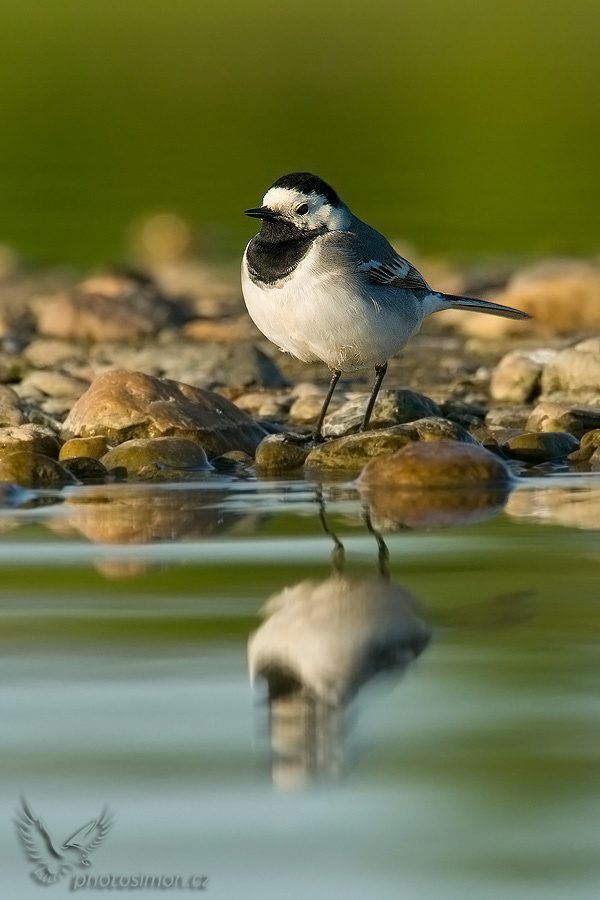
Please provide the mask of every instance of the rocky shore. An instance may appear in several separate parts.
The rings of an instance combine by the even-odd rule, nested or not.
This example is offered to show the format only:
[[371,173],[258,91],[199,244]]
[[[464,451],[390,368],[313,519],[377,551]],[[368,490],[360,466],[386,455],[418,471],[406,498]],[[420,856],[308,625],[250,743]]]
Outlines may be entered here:
[[[236,270],[217,272],[193,260],[153,267],[143,274],[107,272],[80,279],[67,272],[27,272],[5,252],[0,270],[0,482],[25,488],[58,488],[81,483],[193,481],[224,473],[265,476],[304,472],[308,478],[362,474],[361,483],[381,493],[383,487],[428,484],[501,488],[514,475],[562,470],[600,471],[600,265],[593,262],[555,261],[510,271],[439,272],[429,276],[440,288],[496,300],[532,312],[533,320],[520,322],[455,312],[432,317],[390,367],[367,434],[357,433],[373,373],[342,379],[324,426],[326,442],[315,446],[306,440],[324,397],[329,374],[324,365],[304,365],[280,353],[255,330],[243,307]],[[0,499],[12,496],[4,487]]]

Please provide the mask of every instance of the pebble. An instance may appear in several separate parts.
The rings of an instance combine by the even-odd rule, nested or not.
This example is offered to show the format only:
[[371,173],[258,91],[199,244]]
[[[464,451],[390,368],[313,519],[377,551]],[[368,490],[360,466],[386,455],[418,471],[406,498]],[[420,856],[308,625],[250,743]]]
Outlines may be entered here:
[[19,396],[24,397],[31,397],[42,396],[66,398],[73,401],[79,398],[89,387],[89,381],[70,375],[59,370],[33,370],[21,382],[19,386]]
[[[441,416],[440,406],[428,397],[410,390],[386,390],[380,392],[373,410],[369,426],[369,430],[384,429],[428,417]],[[357,432],[362,422],[369,398],[369,393],[362,393],[354,396],[337,410],[326,417],[322,433],[327,437],[342,437]]]
[[[311,394],[299,397],[293,402],[289,410],[289,418],[291,422],[304,425],[314,425],[320,413],[324,400],[324,394],[315,394]],[[333,398],[331,404],[332,414],[336,407]]]
[[181,306],[164,296],[150,280],[118,275],[108,274],[82,282],[75,290],[39,298],[32,303],[32,310],[37,320],[37,329],[40,334],[68,340],[97,341],[138,341],[144,339],[170,324],[181,324],[183,319]]
[[530,432],[518,435],[508,440],[502,447],[503,451],[511,458],[534,464],[566,458],[579,447],[579,441],[572,434],[565,432]]
[[600,427],[600,408],[577,406],[546,401],[533,408],[526,424],[527,431],[539,431],[544,432],[567,431],[579,439],[587,432]]
[[569,456],[569,460],[573,462],[586,462],[592,459],[598,449],[600,449],[600,428],[588,432],[581,438],[581,442],[579,448],[573,451]]
[[59,461],[63,462],[69,459],[81,457],[99,460],[113,447],[106,436],[97,436],[86,438],[73,438],[65,442],[61,448],[59,454]]
[[509,468],[496,456],[479,446],[450,441],[444,441],[437,443],[416,443],[408,445],[393,455],[374,459],[366,465],[358,480],[359,492],[367,504],[377,525],[382,528],[407,527],[445,527],[470,524],[484,520],[494,515],[504,506],[515,483]]
[[51,429],[44,426],[29,424],[16,426],[0,427],[0,456],[17,451],[30,451],[52,457],[57,459],[60,447],[59,440]]
[[69,364],[82,365],[86,363],[89,355],[86,347],[73,341],[45,338],[36,338],[25,348],[23,356],[35,369],[50,369],[61,368]]
[[514,350],[505,355],[495,369],[491,379],[490,389],[491,397],[498,402],[516,404],[522,404],[530,402],[540,392],[542,373],[545,367],[556,355],[557,351],[549,348],[540,348],[533,350]]
[[63,439],[102,435],[118,444],[133,438],[178,437],[194,440],[202,446],[209,457],[219,455],[229,450],[241,450],[252,455],[266,433],[249,416],[219,394],[166,379],[161,379],[138,372],[115,370],[98,376],[87,391],[74,405],[63,426]]
[[507,465],[495,455],[480,446],[462,443],[455,441],[444,440],[434,443],[425,442],[409,444],[393,455],[372,460],[364,469],[359,480],[359,484],[370,487],[376,486],[391,489],[397,486],[403,487],[460,489],[486,487],[507,487],[513,483],[513,477]]
[[2,403],[0,397],[0,427],[13,426],[18,426],[26,424],[28,420],[25,414],[16,406]]
[[80,482],[84,484],[105,484],[109,479],[109,474],[106,468],[99,460],[90,457],[80,456],[67,458],[61,461],[61,464]]
[[[559,351],[545,368],[542,377],[542,391],[545,399],[552,399],[557,394],[561,400],[567,397],[576,399],[583,403],[600,406],[600,336],[582,341],[572,347]],[[600,296],[598,302],[600,308]]]
[[26,450],[4,453],[0,459],[0,481],[12,482],[24,488],[41,489],[54,489],[79,483],[77,479],[61,464],[54,459],[41,453]]
[[485,425],[494,433],[496,429],[523,429],[528,419],[530,412],[530,407],[522,405],[495,408],[491,409],[485,416]]
[[292,471],[303,467],[311,449],[310,445],[306,442],[295,440],[291,434],[273,434],[265,438],[259,445],[256,452],[255,461],[257,469],[261,472],[279,472]]
[[21,405],[21,401],[19,396],[15,390],[6,384],[0,384],[0,406],[5,407],[11,407],[19,409]]
[[306,466],[345,470],[358,470],[375,457],[388,456],[410,443],[421,441],[432,442],[451,440],[478,445],[477,441],[460,425],[441,418],[426,418],[414,422],[383,429],[348,435],[344,437],[327,441],[311,450],[306,460]]
[[127,441],[108,451],[100,461],[109,473],[124,478],[155,482],[194,481],[201,477],[213,469],[207,458],[206,453],[200,445],[191,440],[173,437],[161,437],[149,439],[136,439]]

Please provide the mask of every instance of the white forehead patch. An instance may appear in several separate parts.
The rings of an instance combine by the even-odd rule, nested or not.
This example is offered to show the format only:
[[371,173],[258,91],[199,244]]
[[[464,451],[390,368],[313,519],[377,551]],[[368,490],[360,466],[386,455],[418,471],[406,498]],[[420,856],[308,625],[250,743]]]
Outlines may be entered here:
[[272,209],[280,209],[290,207],[295,203],[303,199],[305,195],[295,189],[276,187],[270,189],[265,195],[263,199],[263,205],[267,206]]
[[281,211],[285,215],[290,215],[298,203],[307,202],[309,206],[309,211],[304,220],[305,227],[314,228],[324,225],[330,230],[342,230],[347,227],[350,219],[350,213],[346,206],[340,203],[338,207],[332,207],[328,200],[318,193],[314,192],[307,194],[292,188],[273,187],[263,196],[263,205],[275,210]]

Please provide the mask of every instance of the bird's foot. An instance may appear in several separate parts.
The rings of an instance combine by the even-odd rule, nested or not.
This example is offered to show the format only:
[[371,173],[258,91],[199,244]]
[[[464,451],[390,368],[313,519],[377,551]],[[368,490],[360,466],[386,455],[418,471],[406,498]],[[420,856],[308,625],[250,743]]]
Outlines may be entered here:
[[324,443],[325,439],[320,431],[314,430],[308,434],[300,434],[289,432],[285,433],[286,438],[293,442],[300,444],[312,444],[316,445]]

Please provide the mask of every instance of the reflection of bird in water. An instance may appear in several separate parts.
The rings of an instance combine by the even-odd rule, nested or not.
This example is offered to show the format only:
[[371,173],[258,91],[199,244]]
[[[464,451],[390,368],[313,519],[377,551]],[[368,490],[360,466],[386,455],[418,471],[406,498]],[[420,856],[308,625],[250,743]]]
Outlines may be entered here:
[[423,650],[429,641],[429,631],[416,612],[417,602],[405,588],[390,581],[387,569],[387,549],[381,537],[374,532],[379,548],[379,575],[365,578],[347,576],[343,573],[344,551],[340,541],[330,532],[322,515],[322,523],[335,544],[332,575],[324,580],[310,579],[286,588],[269,599],[261,611],[266,620],[249,639],[249,666],[252,679],[263,678],[267,683],[273,780],[279,787],[298,787],[320,776],[335,777],[341,772],[343,757],[344,711],[348,703],[369,680],[384,672],[400,675]]

